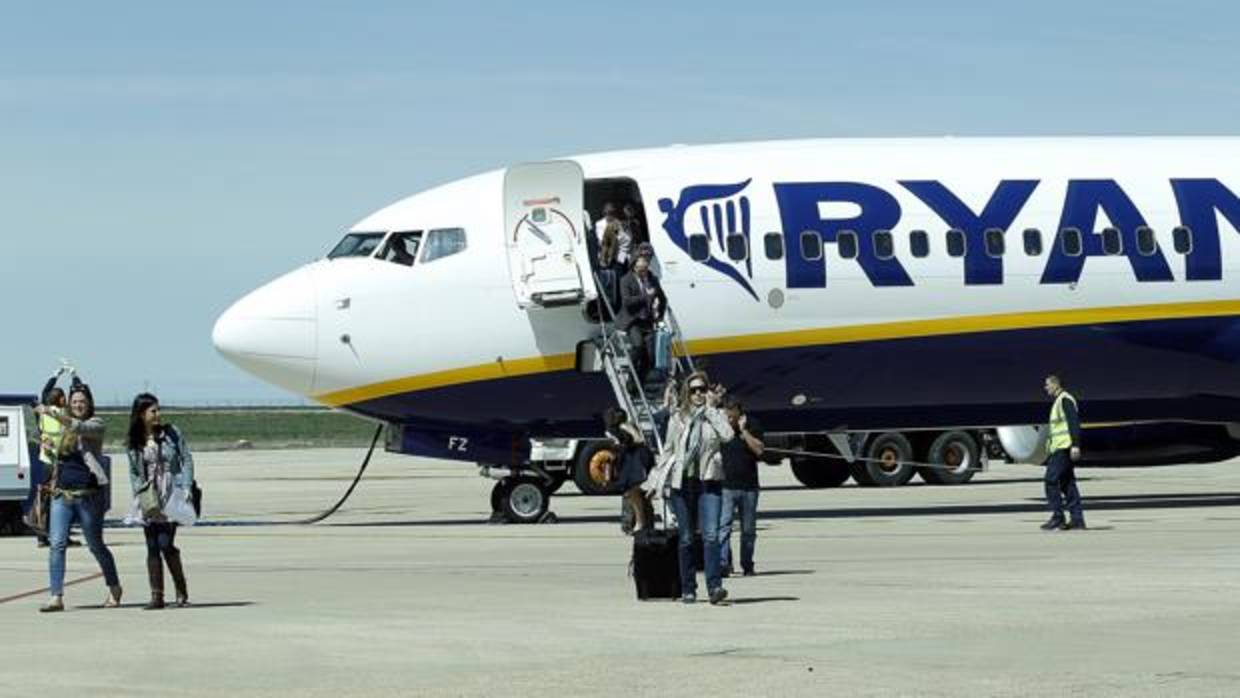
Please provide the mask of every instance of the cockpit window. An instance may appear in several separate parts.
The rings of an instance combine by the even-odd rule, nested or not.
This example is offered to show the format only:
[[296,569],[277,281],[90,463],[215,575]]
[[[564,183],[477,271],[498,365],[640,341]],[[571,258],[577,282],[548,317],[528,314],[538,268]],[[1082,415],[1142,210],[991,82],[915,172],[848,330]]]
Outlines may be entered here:
[[422,231],[414,232],[399,232],[391,234],[379,256],[383,260],[407,266],[413,266],[421,244]]
[[372,255],[381,243],[386,233],[378,232],[360,232],[347,234],[332,250],[327,256],[328,260],[343,257],[356,257]]
[[430,230],[427,234],[423,256],[422,263],[427,263],[437,259],[458,253],[466,249],[466,239],[465,230],[458,228]]

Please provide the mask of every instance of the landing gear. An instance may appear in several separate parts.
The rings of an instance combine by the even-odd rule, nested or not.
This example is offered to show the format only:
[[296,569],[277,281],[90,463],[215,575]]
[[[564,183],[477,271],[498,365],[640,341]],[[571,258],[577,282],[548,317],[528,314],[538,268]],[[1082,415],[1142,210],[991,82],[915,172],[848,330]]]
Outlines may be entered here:
[[866,451],[866,457],[871,460],[851,464],[852,474],[859,484],[866,486],[900,486],[905,484],[915,475],[915,468],[908,462],[913,460],[913,448],[908,438],[897,432],[885,432],[875,436]]
[[551,493],[547,483],[538,477],[520,476],[497,481],[491,494],[492,511],[501,515],[508,523],[537,523],[543,521],[548,515]]
[[609,464],[613,470],[618,466],[616,453],[607,442],[600,441],[587,444],[581,449],[574,470],[574,481],[580,491],[586,495],[603,495],[611,493],[611,488],[605,477],[606,468]]
[[980,446],[971,434],[961,431],[951,431],[939,435],[932,443],[929,449],[927,460],[931,463],[943,465],[935,468],[923,467],[917,470],[924,481],[931,484],[962,484],[968,482],[973,476],[980,463]]

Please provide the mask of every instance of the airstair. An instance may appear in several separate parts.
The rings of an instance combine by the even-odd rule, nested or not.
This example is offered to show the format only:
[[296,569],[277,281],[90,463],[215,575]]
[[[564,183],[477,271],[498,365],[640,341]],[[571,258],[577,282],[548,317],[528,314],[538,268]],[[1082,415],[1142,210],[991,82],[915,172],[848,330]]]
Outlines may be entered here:
[[[644,435],[646,443],[657,457],[663,449],[663,434],[656,416],[661,407],[668,384],[693,372],[695,367],[674,313],[670,307],[665,310],[663,317],[656,327],[656,347],[665,341],[670,354],[663,366],[655,366],[654,357],[650,357],[651,368],[645,377],[639,375],[634,357],[634,350],[627,333],[618,326],[619,309],[613,307],[607,293],[599,292],[598,297],[598,333],[594,340],[604,371],[612,387],[617,403]],[[601,292],[604,288],[603,281],[595,274],[595,283]]]

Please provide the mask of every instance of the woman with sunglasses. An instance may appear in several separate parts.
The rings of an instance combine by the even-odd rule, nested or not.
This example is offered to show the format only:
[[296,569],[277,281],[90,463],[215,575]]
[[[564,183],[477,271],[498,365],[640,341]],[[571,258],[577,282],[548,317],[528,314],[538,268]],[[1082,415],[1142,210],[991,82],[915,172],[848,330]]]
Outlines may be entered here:
[[671,490],[671,503],[678,522],[679,561],[683,603],[696,603],[696,575],[693,553],[694,532],[699,527],[703,538],[706,585],[710,604],[719,604],[728,595],[722,584],[718,525],[720,517],[723,473],[720,451],[722,444],[735,436],[726,414],[719,406],[723,391],[711,388],[707,376],[699,371],[688,376],[680,404],[670,417],[666,442],[670,455],[670,471],[667,475],[667,483]]

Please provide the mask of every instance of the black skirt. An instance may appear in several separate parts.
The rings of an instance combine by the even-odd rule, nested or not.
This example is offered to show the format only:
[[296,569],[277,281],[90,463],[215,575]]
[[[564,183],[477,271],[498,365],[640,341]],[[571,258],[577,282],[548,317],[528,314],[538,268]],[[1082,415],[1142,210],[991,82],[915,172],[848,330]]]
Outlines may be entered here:
[[649,448],[642,444],[638,444],[625,449],[620,455],[620,469],[617,475],[616,484],[620,490],[626,491],[643,483],[653,465],[653,456]]

